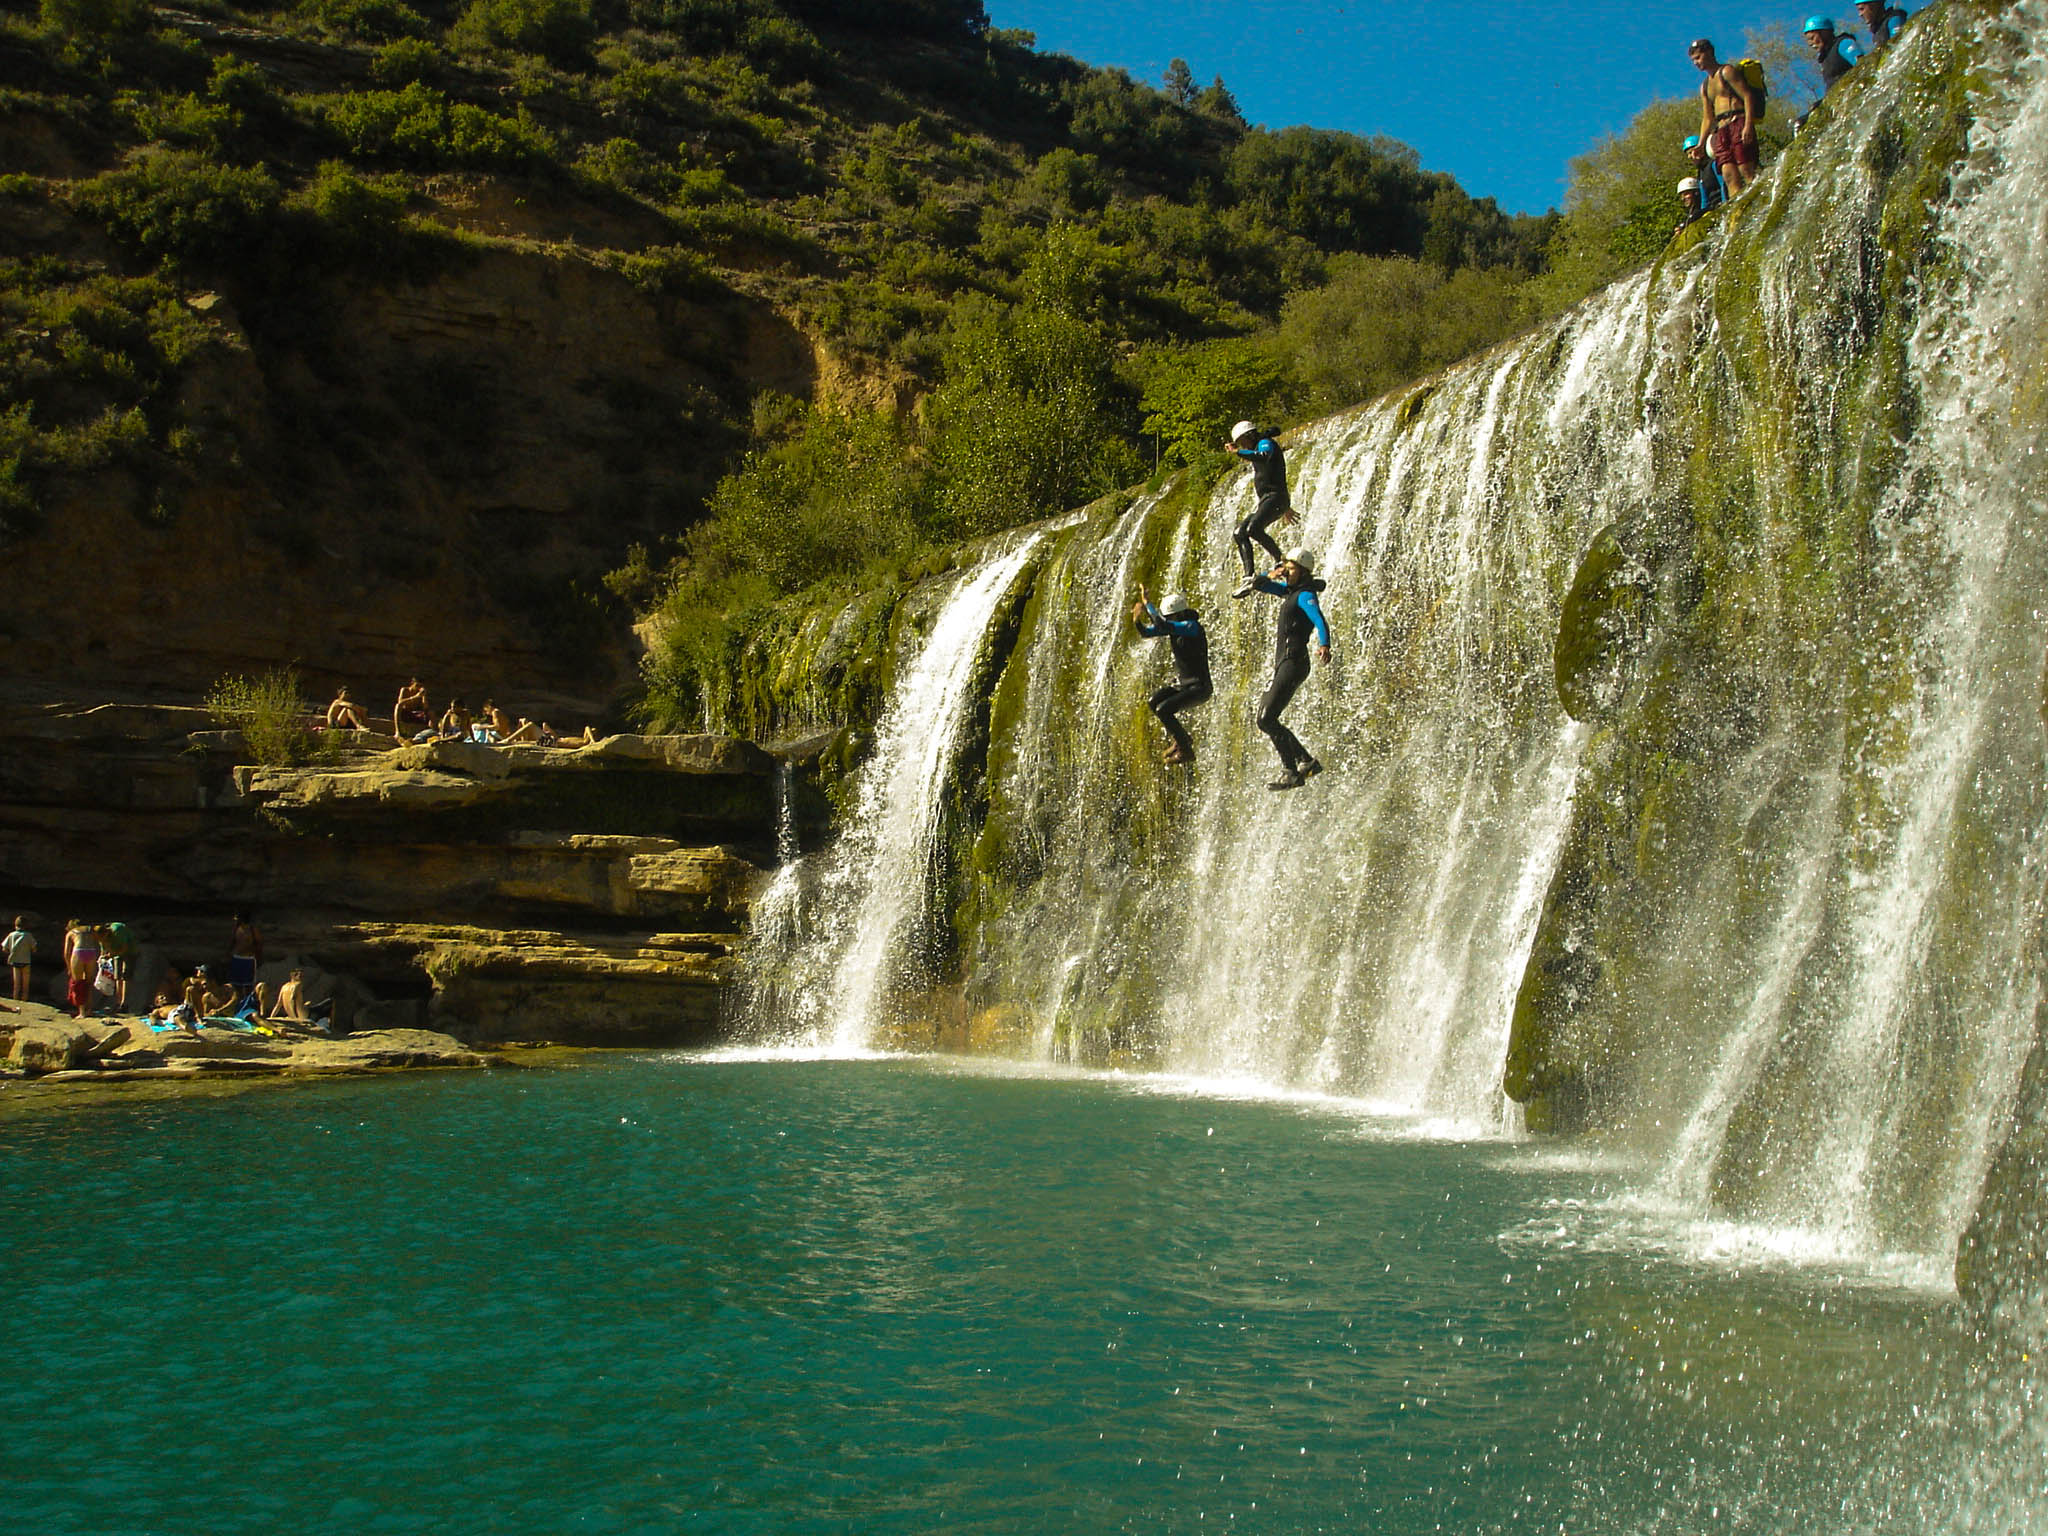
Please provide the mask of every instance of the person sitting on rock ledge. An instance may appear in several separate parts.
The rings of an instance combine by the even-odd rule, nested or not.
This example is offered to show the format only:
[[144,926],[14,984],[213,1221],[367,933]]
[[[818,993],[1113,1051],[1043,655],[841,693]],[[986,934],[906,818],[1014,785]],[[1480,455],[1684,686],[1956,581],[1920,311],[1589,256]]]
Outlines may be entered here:
[[349,689],[342,685],[326,709],[325,722],[328,729],[350,728],[361,733],[370,729],[361,708],[349,697]]
[[197,1033],[197,1016],[190,998],[191,984],[173,967],[167,967],[164,978],[159,982],[147,1018],[152,1025],[180,1028]]
[[461,699],[452,699],[435,732],[435,740],[466,741],[472,739],[473,719]]
[[433,719],[424,687],[415,675],[398,693],[393,714],[393,737],[402,742],[409,740],[419,741],[432,733]]
[[267,1019],[283,1024],[301,1026],[319,1033],[331,1033],[326,1017],[332,1005],[331,1000],[309,1003],[303,997],[303,970],[294,966],[287,982],[281,987],[263,1016]]

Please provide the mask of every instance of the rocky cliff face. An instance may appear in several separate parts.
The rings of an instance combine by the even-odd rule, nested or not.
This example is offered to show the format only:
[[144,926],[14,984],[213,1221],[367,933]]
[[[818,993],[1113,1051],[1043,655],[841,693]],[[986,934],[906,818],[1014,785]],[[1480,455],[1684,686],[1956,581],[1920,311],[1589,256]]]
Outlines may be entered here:
[[523,713],[599,717],[635,675],[628,616],[600,584],[635,543],[655,546],[687,525],[735,440],[733,422],[758,387],[809,395],[815,365],[809,343],[768,306],[731,293],[688,301],[648,292],[575,252],[503,243],[455,251],[437,272],[383,283],[315,277],[287,303],[271,294],[251,313],[227,295],[187,293],[211,338],[181,383],[180,413],[204,428],[205,451],[166,480],[116,468],[57,484],[36,533],[13,541],[0,568],[0,634],[18,671],[107,697],[194,698],[220,676],[296,664],[316,692],[345,681],[375,710],[414,672],[427,679],[435,697],[514,695]]
[[229,914],[248,908],[265,931],[273,985],[294,959],[316,972],[315,990],[334,989],[344,1022],[360,1027],[430,1025],[475,1043],[534,1038],[595,1043],[699,1041],[711,1034],[758,867],[773,856],[777,810],[770,761],[746,745],[722,739],[616,737],[576,750],[442,745],[337,751],[334,761],[275,771],[237,766],[238,744],[192,710],[51,705],[0,716],[0,905],[36,915],[47,962],[67,916],[127,919],[143,947],[134,990],[143,996],[162,967],[223,960]]

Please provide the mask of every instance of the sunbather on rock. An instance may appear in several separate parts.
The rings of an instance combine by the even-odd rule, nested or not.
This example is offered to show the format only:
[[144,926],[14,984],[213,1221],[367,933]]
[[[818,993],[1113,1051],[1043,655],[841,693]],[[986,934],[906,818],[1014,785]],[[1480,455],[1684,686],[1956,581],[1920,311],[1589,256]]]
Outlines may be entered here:
[[360,707],[350,697],[348,688],[343,686],[338,688],[336,695],[327,708],[325,717],[326,725],[329,729],[349,728],[360,732],[369,730],[367,720]]

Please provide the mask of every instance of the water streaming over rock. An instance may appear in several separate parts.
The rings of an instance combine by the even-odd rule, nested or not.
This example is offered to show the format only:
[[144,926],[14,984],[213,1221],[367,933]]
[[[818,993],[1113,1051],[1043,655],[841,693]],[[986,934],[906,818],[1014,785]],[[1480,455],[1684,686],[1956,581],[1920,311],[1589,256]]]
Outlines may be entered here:
[[[916,663],[902,673],[803,938],[764,936],[757,962],[787,980],[795,953],[827,971],[779,1003],[811,1035],[867,1044],[900,937],[925,917],[949,928],[957,1008],[945,1044],[1341,1091],[1415,1118],[1490,1132],[1516,1128],[1518,1099],[1535,1127],[1595,1134],[1648,1162],[1650,1205],[1804,1236],[1823,1255],[1952,1252],[2014,1098],[2040,992],[2042,594],[2048,590],[2043,303],[2048,300],[2048,96],[2040,54],[2048,7],[1938,11],[1827,103],[1779,166],[1729,212],[1680,238],[1662,262],[1519,342],[1290,438],[1301,542],[1319,551],[1337,647],[1288,717],[1330,770],[1297,793],[1268,792],[1273,757],[1249,718],[1270,666],[1272,600],[1235,602],[1229,529],[1249,500],[1240,478],[1106,504],[960,575]],[[1143,700],[1168,663],[1129,628],[1137,584],[1194,593],[1211,631],[1218,696],[1191,715],[1198,765],[1167,771]],[[969,684],[996,646],[998,595],[1022,581],[1030,590],[991,682],[986,746],[966,754],[974,809],[939,837]]]
[[763,900],[756,931],[781,958],[782,976],[754,1004],[773,1032],[844,1050],[867,1048],[893,991],[916,980],[914,929],[928,909],[941,802],[973,701],[972,686],[990,620],[1039,542],[1028,536],[960,576],[946,595],[913,659],[906,665],[857,783],[846,830],[813,874],[817,889],[806,900],[799,863],[788,862]]

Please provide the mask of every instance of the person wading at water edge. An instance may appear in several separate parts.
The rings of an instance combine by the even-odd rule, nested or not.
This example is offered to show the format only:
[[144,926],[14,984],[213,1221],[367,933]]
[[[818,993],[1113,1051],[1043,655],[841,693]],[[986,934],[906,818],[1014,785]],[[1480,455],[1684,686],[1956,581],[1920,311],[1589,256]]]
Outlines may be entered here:
[[1279,444],[1249,421],[1240,421],[1234,426],[1226,446],[1250,464],[1255,500],[1253,511],[1236,527],[1233,536],[1242,565],[1244,582],[1232,595],[1240,600],[1256,590],[1255,542],[1277,563],[1282,559],[1282,552],[1265,530],[1276,521],[1287,527],[1296,521],[1288,491],[1284,455]]
[[1275,791],[1295,789],[1323,768],[1279,718],[1310,671],[1308,637],[1312,629],[1318,640],[1319,659],[1327,664],[1330,657],[1330,633],[1317,597],[1327,584],[1313,577],[1314,555],[1301,547],[1289,552],[1268,577],[1253,577],[1254,589],[1282,597],[1277,623],[1274,673],[1269,687],[1259,704],[1256,726],[1271,739],[1283,765],[1282,776],[1267,787]]
[[1154,691],[1147,702],[1171,739],[1162,759],[1168,764],[1191,763],[1196,755],[1191,737],[1177,718],[1178,711],[1206,702],[1212,695],[1207,638],[1198,613],[1183,594],[1171,594],[1155,607],[1142,587],[1132,615],[1138,634],[1147,638],[1168,638],[1176,669],[1176,681]]
[[1689,46],[1689,58],[1705,76],[1701,89],[1703,109],[1700,135],[1722,177],[1729,197],[1739,195],[1749,184],[1759,165],[1757,133],[1764,111],[1764,102],[1741,64],[1721,64],[1711,41],[1700,37]]

